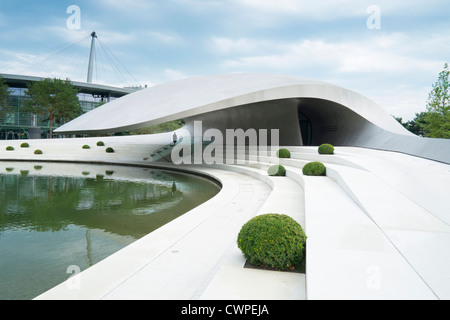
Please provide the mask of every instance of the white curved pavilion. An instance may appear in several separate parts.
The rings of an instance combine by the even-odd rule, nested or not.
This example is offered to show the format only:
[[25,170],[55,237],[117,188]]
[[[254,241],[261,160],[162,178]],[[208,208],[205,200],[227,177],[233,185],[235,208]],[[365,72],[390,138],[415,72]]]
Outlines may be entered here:
[[[0,148],[0,160],[17,160],[32,175],[33,164],[22,161],[67,161],[159,167],[206,175],[220,181],[224,187],[217,196],[79,274],[81,287],[73,291],[71,278],[35,299],[220,299],[268,300],[283,299],[450,299],[450,256],[447,251],[450,244],[450,206],[446,197],[450,187],[449,140],[417,138],[402,128],[392,117],[374,103],[359,94],[330,84],[282,76],[235,74],[187,79],[153,87],[111,102],[80,117],[60,128],[58,132],[87,133],[106,133],[133,129],[181,118],[186,121],[186,129],[176,131],[181,134],[190,134],[194,120],[203,120],[203,129],[215,128],[222,130],[235,128],[280,129],[280,143],[291,151],[291,159],[278,159],[272,149],[270,154],[251,153],[246,164],[176,165],[166,162],[152,162],[150,155],[171,141],[171,133],[154,135],[102,137],[106,145],[114,148],[115,152],[106,154],[104,148],[82,149],[83,144],[94,145],[99,138],[29,140],[30,148],[20,148],[21,141],[8,142],[16,150],[12,153]],[[263,213],[284,213],[296,219],[304,228],[307,236],[306,274],[278,272],[245,268],[245,259],[236,245],[236,237],[242,225],[252,217]],[[327,177],[309,177],[302,174],[302,166],[311,161],[322,161],[327,167]],[[266,170],[276,161],[286,167],[286,177],[269,177]],[[333,143],[336,147],[334,155],[319,155],[316,145],[322,142]],[[42,155],[33,155],[35,147],[44,150]],[[12,164],[2,163],[3,171]]]
[[336,146],[354,146],[401,152],[443,162],[450,163],[450,140],[419,138],[402,127],[396,120],[377,104],[356,92],[328,83],[287,76],[262,74],[229,74],[213,76],[197,77],[172,82],[148,88],[128,95],[104,105],[58,128],[55,133],[77,133],[100,134],[119,132],[135,129],[178,119],[185,119],[186,128],[192,130],[192,123],[197,120],[203,121],[203,131],[213,127],[223,132],[227,129],[280,129],[280,145],[300,146],[305,145],[319,145],[323,143],[330,143]]

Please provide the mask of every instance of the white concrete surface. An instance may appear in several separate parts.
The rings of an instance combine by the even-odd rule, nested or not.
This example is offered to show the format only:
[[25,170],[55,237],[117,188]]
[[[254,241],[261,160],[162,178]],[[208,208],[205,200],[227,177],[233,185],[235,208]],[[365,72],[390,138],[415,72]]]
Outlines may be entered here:
[[101,106],[81,116],[58,128],[55,132],[90,132],[107,133],[135,129],[173,120],[199,115],[207,112],[220,110],[249,104],[257,102],[302,97],[315,98],[332,101],[345,106],[380,127],[402,135],[411,136],[412,134],[396,122],[390,115],[369,99],[353,91],[325,82],[283,75],[263,74],[234,73],[230,74],[188,78],[154,86],[141,90]]
[[311,122],[313,144],[320,144],[326,142],[336,145],[347,145],[397,151],[429,158],[450,164],[450,155],[447,151],[450,147],[450,140],[444,139],[421,138],[412,134],[397,122],[388,112],[371,100],[353,91],[329,83],[284,75],[264,74],[233,73],[189,78],[153,86],[133,93],[105,104],[71,121],[56,129],[56,133],[69,133],[108,134],[141,128],[183,118],[189,131],[194,135],[194,121],[202,121],[205,130],[213,128],[220,131],[224,137],[227,129],[278,129],[281,145],[303,145],[299,123],[299,112],[303,113]]
[[[267,177],[266,170],[274,158],[253,156],[248,165],[224,165],[184,167],[213,176],[222,181],[224,188],[219,195],[188,213],[81,273],[82,285],[79,290],[72,290],[64,283],[41,295],[37,299],[337,299],[450,299],[450,255],[447,249],[450,242],[450,206],[446,198],[450,185],[450,166],[445,164],[397,153],[358,148],[336,147],[336,155],[318,155],[315,147],[288,147],[292,152],[292,158],[279,160],[287,169],[287,177]],[[253,215],[274,212],[289,214],[301,223],[307,234],[307,269],[305,274],[265,271],[243,268],[245,262],[235,243],[239,229]],[[109,155],[94,149],[89,155],[80,156],[80,148],[87,140],[32,141],[33,147],[45,149],[40,160],[90,161],[150,165],[144,158],[151,148],[145,136],[132,140],[117,138],[101,138],[118,151]],[[327,177],[305,177],[300,172],[304,164],[315,159],[327,165]],[[14,153],[16,159],[33,160],[37,158],[31,152],[17,149]],[[0,144],[0,159],[10,159],[11,153],[4,151],[4,146],[10,142]]]

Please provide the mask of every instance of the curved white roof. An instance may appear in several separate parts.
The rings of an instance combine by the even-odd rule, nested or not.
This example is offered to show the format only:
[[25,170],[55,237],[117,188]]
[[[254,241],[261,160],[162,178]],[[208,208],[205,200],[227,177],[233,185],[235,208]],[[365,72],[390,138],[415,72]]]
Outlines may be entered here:
[[357,93],[334,85],[329,83],[288,76],[268,74],[228,74],[222,75],[195,77],[154,86],[128,95],[99,107],[85,114],[55,130],[59,133],[75,133],[79,132],[94,133],[108,133],[136,129],[181,118],[185,118],[208,112],[247,104],[279,99],[296,98],[314,98],[328,100],[338,103],[350,109],[379,127],[392,132],[405,135],[409,134],[397,121],[372,101]]

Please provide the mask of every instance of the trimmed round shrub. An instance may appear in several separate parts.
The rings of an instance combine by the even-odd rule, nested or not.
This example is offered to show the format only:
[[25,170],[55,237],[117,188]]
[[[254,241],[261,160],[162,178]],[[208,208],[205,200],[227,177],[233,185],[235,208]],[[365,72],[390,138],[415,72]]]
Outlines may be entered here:
[[90,146],[88,145],[84,145],[83,144],[82,149],[90,149]]
[[281,165],[273,165],[269,167],[268,171],[267,171],[269,176],[285,176],[286,174],[286,169]]
[[251,264],[262,267],[278,270],[284,270],[301,269],[304,267],[306,236],[301,226],[293,219],[287,215],[271,213],[257,216],[248,221],[240,230],[237,241],[238,246],[246,258]]
[[108,149],[107,147],[105,151],[108,153],[114,153],[114,149],[110,147],[108,147]]
[[25,142],[21,144],[21,148],[29,148],[29,144],[26,142]]
[[104,142],[103,141],[99,141],[95,144],[98,146],[105,146]]
[[290,151],[284,148],[280,149],[276,152],[278,158],[290,158]]
[[330,144],[323,144],[319,146],[318,151],[319,154],[334,154],[334,147]]
[[42,150],[38,149],[37,148],[34,152],[35,155],[39,155],[43,154]]
[[326,167],[320,162],[310,162],[305,165],[302,170],[303,174],[309,176],[325,176],[326,174]]
[[14,149],[15,148],[11,146],[7,146],[6,149],[6,151],[13,151]]

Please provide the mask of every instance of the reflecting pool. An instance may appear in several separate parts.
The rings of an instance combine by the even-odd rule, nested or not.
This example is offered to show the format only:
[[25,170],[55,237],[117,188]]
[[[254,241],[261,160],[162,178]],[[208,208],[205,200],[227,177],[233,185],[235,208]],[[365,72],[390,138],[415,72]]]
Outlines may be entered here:
[[25,299],[32,299],[70,277],[74,271],[82,271],[216,195],[220,191],[220,187],[209,179],[193,175],[171,171],[121,166],[49,163],[34,163],[0,162],[0,300]]

